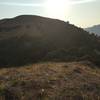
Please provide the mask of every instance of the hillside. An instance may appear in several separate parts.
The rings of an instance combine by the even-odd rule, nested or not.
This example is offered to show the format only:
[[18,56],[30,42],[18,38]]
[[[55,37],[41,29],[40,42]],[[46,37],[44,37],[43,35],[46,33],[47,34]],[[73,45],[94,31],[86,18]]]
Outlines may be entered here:
[[91,33],[92,33],[96,34],[100,36],[100,25],[96,25],[92,27],[85,28],[85,30]]
[[99,65],[100,63],[100,42],[99,44],[98,39],[95,35],[91,35],[87,32],[82,29],[75,26],[66,22],[55,19],[46,18],[38,16],[28,15],[21,15],[23,16],[18,16],[14,18],[10,19],[6,19],[0,20],[0,65],[3,66],[17,66],[21,65],[30,64],[34,62],[45,61],[53,61],[51,60],[57,61],[61,61],[84,60],[88,60],[94,62],[94,63]]
[[89,62],[85,62],[85,61],[83,62],[61,62],[57,63],[53,62],[43,63],[37,63],[27,66],[22,66],[18,68],[4,68],[0,69],[0,100],[99,100],[100,98],[100,69],[96,67],[96,66]]

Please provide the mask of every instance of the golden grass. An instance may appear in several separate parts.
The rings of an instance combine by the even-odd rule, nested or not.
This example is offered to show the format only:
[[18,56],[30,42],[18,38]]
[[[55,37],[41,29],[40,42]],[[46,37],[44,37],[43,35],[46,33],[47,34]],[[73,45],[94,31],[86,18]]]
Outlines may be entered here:
[[[0,87],[4,86],[2,87],[7,90],[2,93],[5,93],[1,95],[1,99],[3,97],[7,98],[3,100],[10,100],[8,99],[7,99],[8,93],[10,98],[11,96],[13,99],[16,98],[19,100],[100,100],[100,69],[97,67],[91,64],[89,65],[88,63],[84,62],[61,62],[47,62],[45,63],[41,63],[33,64],[28,66],[24,66],[16,68],[4,68],[0,70]],[[4,90],[1,88],[2,89],[1,92]]]

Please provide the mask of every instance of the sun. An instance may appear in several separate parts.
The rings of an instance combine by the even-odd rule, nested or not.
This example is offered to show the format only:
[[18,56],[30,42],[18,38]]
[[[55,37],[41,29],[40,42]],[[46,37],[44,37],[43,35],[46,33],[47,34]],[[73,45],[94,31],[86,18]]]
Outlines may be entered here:
[[47,0],[45,4],[46,13],[48,17],[57,18],[58,19],[65,20],[66,19],[66,15],[67,17],[70,10],[70,6],[71,8],[70,4],[70,0]]

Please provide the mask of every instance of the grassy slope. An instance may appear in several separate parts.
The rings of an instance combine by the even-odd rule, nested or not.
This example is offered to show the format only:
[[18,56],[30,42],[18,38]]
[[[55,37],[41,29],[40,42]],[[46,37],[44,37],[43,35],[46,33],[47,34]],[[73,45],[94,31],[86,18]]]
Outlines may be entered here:
[[100,100],[100,69],[92,65],[91,63],[87,62],[72,62],[66,63],[62,62],[57,63],[53,62],[48,62],[46,63],[40,63],[22,67],[16,68],[4,68],[0,69],[0,100]]

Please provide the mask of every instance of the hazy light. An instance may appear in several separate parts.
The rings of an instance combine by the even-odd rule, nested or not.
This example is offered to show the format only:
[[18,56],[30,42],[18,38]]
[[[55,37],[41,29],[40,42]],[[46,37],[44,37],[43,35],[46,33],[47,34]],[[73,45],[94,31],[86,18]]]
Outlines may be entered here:
[[54,6],[65,5],[65,3],[68,4],[75,4],[86,3],[96,1],[98,0],[45,0],[46,3],[42,2],[43,3],[29,3],[31,2],[27,3],[15,2],[0,2],[0,5],[4,5],[15,6],[27,6],[40,7],[45,7],[43,6],[50,4],[48,5],[53,4],[50,6]]
[[21,3],[9,2],[1,2],[0,5],[4,5],[13,6],[21,6],[34,7],[43,7],[44,5],[43,4],[35,3],[34,4],[30,3]]
[[45,4],[45,11],[46,9],[47,16],[55,18],[62,19],[62,20],[66,19],[66,13],[68,15],[71,5],[70,4],[70,0],[47,0],[47,2]]
[[70,0],[70,4],[78,4],[91,2],[95,1],[97,0]]

